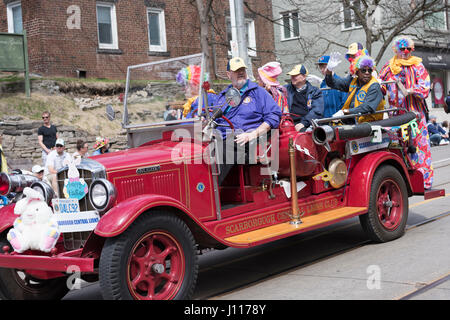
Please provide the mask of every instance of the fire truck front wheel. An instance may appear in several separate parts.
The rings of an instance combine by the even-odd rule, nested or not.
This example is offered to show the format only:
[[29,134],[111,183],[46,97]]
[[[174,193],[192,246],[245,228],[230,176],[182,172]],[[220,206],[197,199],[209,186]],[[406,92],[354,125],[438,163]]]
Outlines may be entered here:
[[100,259],[99,270],[100,285],[103,297],[107,299],[166,300],[173,299],[188,299],[192,296],[196,283],[198,271],[198,262],[194,238],[190,230],[182,220],[176,216],[163,211],[157,212],[153,211],[142,215],[132,223],[129,228],[117,237],[107,239],[103,248]]
[[408,196],[406,184],[403,177],[395,167],[388,165],[384,165],[377,169],[373,178],[370,193],[369,208],[367,213],[360,216],[360,221],[364,230],[373,241],[378,242],[387,242],[399,238],[404,234],[408,215]]

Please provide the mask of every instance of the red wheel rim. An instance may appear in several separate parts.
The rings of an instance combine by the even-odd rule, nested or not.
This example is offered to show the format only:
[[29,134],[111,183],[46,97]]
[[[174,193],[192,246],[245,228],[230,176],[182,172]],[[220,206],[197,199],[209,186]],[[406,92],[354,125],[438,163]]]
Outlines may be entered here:
[[185,273],[185,261],[183,251],[179,242],[171,235],[164,231],[153,231],[146,234],[137,241],[131,252],[128,262],[128,287],[133,297],[140,300],[168,300],[173,298],[179,290],[182,284]]
[[391,180],[385,180],[380,186],[378,190],[377,197],[377,209],[379,221],[381,222],[382,226],[388,230],[395,230],[399,225],[402,219],[403,213],[403,197],[399,185],[395,181]]

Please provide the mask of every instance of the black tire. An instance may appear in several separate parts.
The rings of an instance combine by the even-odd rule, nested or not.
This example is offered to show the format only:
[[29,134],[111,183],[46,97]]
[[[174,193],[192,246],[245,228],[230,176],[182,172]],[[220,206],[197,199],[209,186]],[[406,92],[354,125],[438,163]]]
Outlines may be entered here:
[[190,299],[195,288],[198,272],[198,261],[195,240],[190,230],[182,220],[174,215],[164,212],[154,211],[142,215],[132,223],[128,229],[117,237],[107,239],[101,253],[99,268],[100,285],[104,299],[110,300],[117,299],[145,299],[166,300],[175,299],[179,300]]
[[[7,300],[60,300],[66,295],[69,290],[66,282],[67,278],[66,276],[59,278],[45,280],[37,279],[29,276],[20,270],[7,268],[0,268],[0,298]],[[0,241],[0,250],[5,245],[10,246],[8,241],[3,237]],[[0,254],[4,254],[2,250]]]
[[404,234],[409,211],[408,204],[408,195],[405,181],[403,177],[395,167],[388,165],[384,165],[377,169],[374,175],[371,186],[368,212],[366,214],[359,216],[362,227],[371,240],[378,242],[387,242],[399,238]]

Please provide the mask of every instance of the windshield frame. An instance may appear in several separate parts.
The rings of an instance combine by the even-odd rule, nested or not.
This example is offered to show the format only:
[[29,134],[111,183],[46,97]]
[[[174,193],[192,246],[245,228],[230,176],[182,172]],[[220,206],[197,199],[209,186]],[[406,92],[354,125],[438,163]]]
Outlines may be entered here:
[[199,97],[203,96],[203,88],[205,69],[205,58],[203,53],[198,53],[174,58],[157,61],[142,64],[127,66],[127,73],[125,91],[123,103],[122,129],[130,129],[148,127],[159,126],[163,126],[177,124],[189,123],[201,121],[200,117],[203,107],[203,99],[199,99],[199,103],[197,111],[197,117],[195,118],[166,121],[152,123],[136,124],[130,124],[129,119],[128,108],[128,104],[127,104],[129,92],[131,71],[134,69],[157,65],[160,64],[168,63],[180,60],[183,60],[195,58],[201,58],[201,69],[199,90],[198,95]]

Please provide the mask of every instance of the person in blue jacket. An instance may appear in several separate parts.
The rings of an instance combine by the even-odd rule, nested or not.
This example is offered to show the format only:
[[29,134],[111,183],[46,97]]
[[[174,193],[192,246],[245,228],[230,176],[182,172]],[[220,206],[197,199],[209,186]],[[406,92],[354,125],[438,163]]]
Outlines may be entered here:
[[[224,141],[223,157],[224,163],[221,167],[221,173],[219,177],[219,185],[224,180],[234,164],[239,163],[245,163],[239,157],[243,154],[236,151],[239,148],[245,148],[245,162],[249,162],[248,145],[252,142],[256,142],[258,138],[273,129],[277,129],[279,125],[281,116],[281,109],[266,90],[248,79],[247,72],[247,67],[242,58],[236,57],[228,61],[227,68],[227,75],[232,83],[226,89],[219,93],[215,101],[215,105],[222,106],[223,115],[234,125],[234,135],[231,134],[230,128],[221,126],[217,127]],[[241,102],[236,106],[232,107],[225,103],[225,93],[232,87],[238,89],[241,95]],[[226,125],[227,123],[224,119],[220,118],[215,121],[219,124]],[[234,153],[233,155],[227,153],[231,148]],[[225,146],[231,143],[233,148]]]
[[299,116],[293,116],[296,131],[303,131],[311,125],[311,120],[315,119],[319,119],[323,117],[324,105],[324,101],[322,91],[318,88],[312,85],[307,81],[308,71],[304,65],[300,64],[297,65],[287,74],[291,76],[291,83],[285,86],[287,90],[288,94],[287,98],[289,107],[289,112]]
[[[326,118],[332,117],[335,113],[341,109],[345,102],[347,97],[347,93],[339,90],[329,88],[326,83],[325,79],[320,83],[320,88],[322,91],[324,102],[324,108],[323,117]],[[317,64],[320,72],[326,77],[327,66],[330,56],[324,55],[319,58]],[[339,80],[339,75],[338,77],[335,73],[333,76],[334,77]]]

